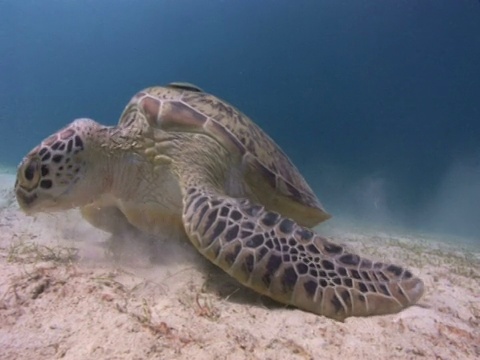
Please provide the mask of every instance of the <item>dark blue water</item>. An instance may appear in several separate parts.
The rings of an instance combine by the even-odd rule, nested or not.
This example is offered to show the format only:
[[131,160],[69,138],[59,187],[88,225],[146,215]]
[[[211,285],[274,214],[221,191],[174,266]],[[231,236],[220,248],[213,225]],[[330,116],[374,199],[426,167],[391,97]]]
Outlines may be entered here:
[[382,0],[295,0],[193,0],[27,1],[0,1],[0,163],[15,166],[26,152],[43,138],[75,118],[86,116],[113,125],[130,97],[143,87],[175,81],[189,81],[235,104],[264,128],[295,161],[330,212],[363,220],[378,221],[471,236],[480,239],[480,2],[475,0],[386,1]]

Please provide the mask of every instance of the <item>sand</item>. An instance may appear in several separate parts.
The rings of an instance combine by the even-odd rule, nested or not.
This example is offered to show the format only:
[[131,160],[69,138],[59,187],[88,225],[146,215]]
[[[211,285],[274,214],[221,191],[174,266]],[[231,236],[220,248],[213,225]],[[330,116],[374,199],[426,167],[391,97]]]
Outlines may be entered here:
[[154,261],[134,243],[122,259],[114,259],[104,245],[108,235],[91,227],[74,211],[53,215],[25,216],[19,211],[11,191],[14,179],[12,175],[0,175],[0,359],[309,359],[474,359],[480,357],[480,254],[478,243],[468,246],[453,238],[438,239],[430,235],[388,232],[358,228],[346,229],[335,224],[326,226],[333,238],[360,253],[374,259],[394,262],[409,267],[425,281],[426,292],[419,305],[411,307],[398,314],[366,318],[349,318],[343,323],[292,308],[286,308],[241,286],[197,254],[187,242],[180,239],[160,240]]

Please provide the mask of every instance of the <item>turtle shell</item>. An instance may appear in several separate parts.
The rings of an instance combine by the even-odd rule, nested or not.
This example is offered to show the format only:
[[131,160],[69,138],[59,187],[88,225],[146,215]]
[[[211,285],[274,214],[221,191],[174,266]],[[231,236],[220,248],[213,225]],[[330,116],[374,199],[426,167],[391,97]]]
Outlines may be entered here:
[[203,133],[214,138],[230,151],[238,153],[245,165],[245,181],[252,194],[263,205],[270,210],[279,212],[284,216],[292,218],[301,225],[311,227],[330,217],[308,184],[293,163],[279,147],[263,130],[240,111],[226,102],[212,95],[202,91],[199,87],[188,83],[173,83],[164,87],[150,87],[136,94],[128,104],[119,121],[119,126],[128,126],[135,121],[138,110],[142,111],[150,126],[168,131],[192,132]]

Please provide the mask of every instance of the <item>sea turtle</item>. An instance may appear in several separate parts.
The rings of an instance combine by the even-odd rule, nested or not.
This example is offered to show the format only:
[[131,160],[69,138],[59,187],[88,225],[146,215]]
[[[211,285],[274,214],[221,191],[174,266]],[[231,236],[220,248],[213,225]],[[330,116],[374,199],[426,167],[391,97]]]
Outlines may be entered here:
[[423,292],[423,282],[409,271],[396,265],[370,261],[349,252],[342,246],[315,233],[310,228],[330,217],[295,166],[270,137],[241,112],[226,102],[192,85],[181,83],[173,83],[163,87],[151,87],[137,93],[126,106],[117,126],[104,126],[90,119],[78,119],[43,141],[28,154],[19,165],[15,190],[19,205],[27,214],[55,211],[79,207],[84,218],[95,226],[114,234],[133,228],[149,234],[180,233],[186,236],[201,254],[246,286],[279,302],[339,320],[352,316],[362,316],[394,313],[417,302]]

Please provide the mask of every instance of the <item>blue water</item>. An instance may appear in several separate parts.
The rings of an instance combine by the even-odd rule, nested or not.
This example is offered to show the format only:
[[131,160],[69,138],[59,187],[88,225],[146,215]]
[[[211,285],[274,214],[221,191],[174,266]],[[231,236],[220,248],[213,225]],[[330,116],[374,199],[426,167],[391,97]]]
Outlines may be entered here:
[[106,0],[102,1],[0,0],[0,163],[15,166],[24,154],[43,138],[77,117],[88,116],[106,124],[114,124],[130,97],[143,87],[175,81],[189,81],[235,104],[264,128],[293,159],[331,213],[357,219],[470,236],[480,241],[480,4],[477,0],[386,1],[382,0],[223,0]]

